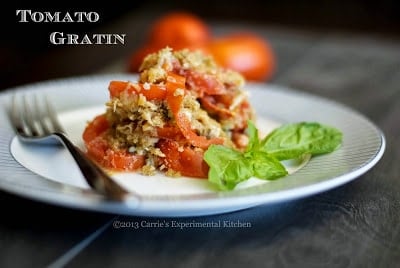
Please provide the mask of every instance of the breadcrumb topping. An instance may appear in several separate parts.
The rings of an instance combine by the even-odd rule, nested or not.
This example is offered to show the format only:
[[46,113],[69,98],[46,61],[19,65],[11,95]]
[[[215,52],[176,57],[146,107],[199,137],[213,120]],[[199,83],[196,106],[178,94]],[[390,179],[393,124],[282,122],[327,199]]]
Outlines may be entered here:
[[[179,172],[168,167],[159,160],[167,156],[159,149],[158,142],[164,138],[159,136],[158,130],[167,126],[176,125],[176,120],[168,106],[166,100],[150,99],[145,97],[145,91],[151,90],[151,85],[155,84],[162,88],[171,77],[167,74],[171,72],[186,78],[186,88],[178,88],[173,92],[173,96],[183,96],[182,106],[179,111],[190,121],[191,129],[198,135],[209,139],[218,138],[222,139],[224,145],[232,147],[241,147],[246,139],[241,137],[241,142],[236,144],[233,138],[235,133],[246,137],[245,131],[247,120],[254,118],[254,113],[248,102],[248,96],[242,88],[245,83],[243,76],[236,72],[218,67],[212,57],[205,55],[199,51],[192,52],[187,49],[175,51],[168,47],[145,57],[140,69],[140,75],[138,83],[130,82],[126,90],[111,98],[106,104],[106,117],[110,125],[107,135],[107,139],[112,148],[117,150],[123,149],[132,154],[145,155],[145,165],[141,168],[142,174],[153,175],[158,170],[166,170],[166,174],[170,176],[179,176]],[[219,90],[226,90],[226,94],[212,94],[208,93]],[[135,88],[137,95],[129,91],[128,87]],[[178,148],[178,152],[183,152],[184,146]],[[202,78],[202,82],[198,82],[198,77]],[[201,148],[194,148],[201,151]]]

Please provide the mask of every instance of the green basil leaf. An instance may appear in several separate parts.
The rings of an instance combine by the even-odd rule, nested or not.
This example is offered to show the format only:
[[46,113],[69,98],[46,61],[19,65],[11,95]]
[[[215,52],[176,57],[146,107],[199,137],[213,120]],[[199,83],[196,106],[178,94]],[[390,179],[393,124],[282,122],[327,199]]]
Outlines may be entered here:
[[261,141],[258,136],[258,131],[253,123],[249,120],[247,132],[249,136],[249,144],[244,152],[240,152],[234,149],[219,145],[211,145],[204,155],[204,159],[210,167],[208,180],[215,185],[221,190],[230,190],[234,189],[236,185],[254,176],[260,179],[269,180],[277,179],[287,175],[287,171],[280,161],[285,160],[299,158],[306,154],[314,155],[332,152],[339,147],[342,141],[342,133],[335,128],[317,123],[311,122],[305,122],[289,124],[284,125],[276,129]]
[[246,152],[250,152],[258,149],[258,148],[260,144],[258,133],[258,129],[255,126],[253,122],[249,120],[248,122],[247,133],[249,137],[249,141],[246,150]]
[[253,166],[253,170],[254,176],[260,179],[269,180],[274,180],[282,177],[287,175],[288,173],[285,167],[281,163],[281,162],[267,153],[259,151],[253,153],[252,158]]
[[342,133],[335,128],[317,123],[313,122],[303,122],[299,123],[286,124],[274,130],[261,141],[260,150],[269,154],[279,160],[295,159],[300,157],[305,154],[310,154],[314,155],[328,153],[333,151],[339,147],[342,141]]
[[253,174],[251,159],[246,158],[242,153],[230,148],[224,146],[218,145],[211,145],[205,153],[204,156],[204,160],[206,161],[210,168],[208,176],[208,180],[212,183],[216,185],[220,190],[232,190],[237,184],[250,178]]

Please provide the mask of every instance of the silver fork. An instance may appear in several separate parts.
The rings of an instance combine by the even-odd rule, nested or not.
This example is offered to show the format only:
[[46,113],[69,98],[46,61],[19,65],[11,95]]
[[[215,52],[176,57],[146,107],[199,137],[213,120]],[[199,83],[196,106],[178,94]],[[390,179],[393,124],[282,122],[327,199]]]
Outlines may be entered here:
[[18,137],[22,142],[46,145],[58,145],[63,144],[69,151],[73,157],[89,185],[95,190],[110,199],[120,201],[124,200],[128,193],[123,187],[118,184],[111,178],[99,167],[82,152],[78,147],[74,145],[66,135],[57,118],[54,110],[45,96],[41,102],[37,96],[30,97],[31,101],[24,95],[17,98],[15,94],[12,98],[12,103],[9,115],[11,123]]

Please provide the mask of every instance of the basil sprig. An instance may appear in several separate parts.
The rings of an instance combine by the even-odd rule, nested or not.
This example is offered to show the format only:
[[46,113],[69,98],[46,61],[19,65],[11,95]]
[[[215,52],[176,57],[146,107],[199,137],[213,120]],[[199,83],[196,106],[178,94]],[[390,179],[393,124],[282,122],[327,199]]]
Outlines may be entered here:
[[215,184],[220,190],[232,190],[239,183],[254,177],[265,180],[274,180],[286,176],[288,173],[280,161],[300,158],[306,154],[315,155],[323,154],[332,152],[338,148],[342,142],[342,132],[335,128],[314,122],[305,122],[285,124],[273,131],[260,141],[258,131],[253,122],[249,121],[247,130],[249,137],[249,142],[247,147],[244,152],[240,151],[220,145],[211,145],[204,155],[204,159],[210,167],[208,179],[211,183]]

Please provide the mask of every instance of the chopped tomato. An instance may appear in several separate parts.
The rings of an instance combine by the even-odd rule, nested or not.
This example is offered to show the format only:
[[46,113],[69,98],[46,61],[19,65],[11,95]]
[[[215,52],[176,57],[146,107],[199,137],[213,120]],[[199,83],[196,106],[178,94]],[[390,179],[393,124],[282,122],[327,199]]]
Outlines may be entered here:
[[165,157],[160,158],[161,163],[165,165],[168,168],[180,173],[181,175],[185,176],[201,178],[207,178],[208,174],[209,167],[203,159],[204,151],[194,149],[188,146],[180,147],[179,143],[171,140],[160,140],[158,145],[160,149],[165,155]]
[[85,140],[85,143],[87,151],[87,155],[93,159],[93,160],[102,165],[103,165],[104,158],[107,150],[108,150],[109,146],[106,140],[103,135],[95,137],[93,139],[89,140]]
[[110,97],[118,97],[121,93],[125,91],[129,94],[141,94],[146,97],[147,100],[161,100],[165,99],[166,94],[166,90],[164,86],[160,85],[150,84],[144,84],[140,83],[134,84],[130,82],[126,81],[110,81],[109,87]]
[[197,135],[191,128],[191,125],[189,119],[184,115],[185,114],[179,113],[176,118],[177,124],[180,129],[185,137],[191,145],[204,149],[206,149],[212,144],[223,144],[223,139],[221,138],[217,138],[207,139],[206,137]]
[[83,133],[83,139],[86,143],[94,139],[109,128],[109,124],[104,113],[100,115],[96,116],[88,125],[85,129]]
[[174,116],[178,127],[184,136],[193,146],[205,149],[209,147],[212,144],[223,144],[223,139],[218,138],[208,139],[206,137],[197,135],[192,129],[190,122],[186,115],[180,112],[185,92],[177,92],[177,90],[185,90],[185,81],[184,77],[171,73],[168,77],[166,82],[167,94],[166,98],[170,109]]
[[[166,98],[168,105],[172,113],[173,113],[175,117],[179,112],[181,108],[185,92],[185,78],[182,76],[170,72],[167,78],[166,87],[167,91]],[[181,92],[177,91],[181,89]]]
[[136,170],[142,167],[143,166],[145,161],[144,156],[140,155],[131,154],[125,150],[117,150],[108,149],[105,154],[104,159],[104,166],[105,166],[112,169],[119,170],[131,171]]
[[231,117],[235,114],[232,111],[227,108],[223,107],[217,102],[215,98],[217,96],[205,96],[202,98],[200,98],[200,101],[204,109],[211,114],[214,114],[221,118],[224,118]]
[[198,95],[198,97],[202,97],[205,93],[211,95],[221,95],[227,92],[225,87],[216,77],[209,74],[204,73],[200,73],[193,71],[188,71],[185,75],[187,80],[187,84],[189,89],[195,89],[195,90]]
[[98,116],[92,121],[88,125],[85,129],[83,133],[83,139],[85,143],[87,150],[87,155],[102,166],[109,169],[131,171],[138,169],[144,165],[144,156],[142,156],[131,154],[125,150],[113,150],[108,143],[105,137],[105,131],[109,128],[109,124],[104,114]]
[[102,167],[114,170],[133,171],[138,169],[143,166],[145,161],[144,156],[140,155],[131,154],[125,150],[115,150],[110,147],[105,138],[103,134],[89,141],[85,142],[88,156],[101,165]]
[[157,137],[165,139],[169,139],[179,141],[177,140],[181,141],[185,140],[185,139],[181,132],[177,127],[169,126],[165,126],[161,128],[158,128],[157,131]]

